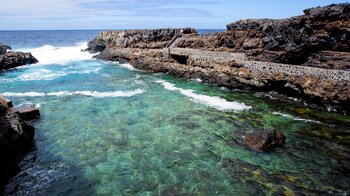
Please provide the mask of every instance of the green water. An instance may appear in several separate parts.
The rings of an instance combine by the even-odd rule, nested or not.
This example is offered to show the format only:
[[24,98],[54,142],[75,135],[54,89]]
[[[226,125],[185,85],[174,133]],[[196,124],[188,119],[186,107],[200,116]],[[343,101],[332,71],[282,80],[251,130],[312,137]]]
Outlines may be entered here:
[[[155,74],[126,69],[118,65],[89,60],[71,62],[64,65],[54,64],[22,68],[5,73],[1,76],[0,92],[5,93],[18,105],[29,102],[40,105],[41,119],[35,122],[36,131],[34,148],[21,164],[23,171],[10,182],[4,193],[15,195],[253,195],[331,194],[349,194],[350,184],[350,118],[339,114],[323,112],[305,107],[291,101],[278,101],[256,96],[251,93],[234,92],[210,85],[176,78],[160,74]],[[285,146],[268,153],[257,153],[244,146],[242,135],[260,128],[272,128],[284,132],[287,138]],[[185,95],[179,90],[168,90],[159,80],[170,83],[182,90],[190,90],[197,95],[208,97],[219,97],[229,102],[236,102],[252,107],[246,110],[223,110]],[[129,96],[107,96],[106,92],[139,92]],[[80,91],[98,91],[100,96],[89,96]],[[51,73],[52,77],[43,79],[41,73]],[[34,96],[33,92],[44,94]]]

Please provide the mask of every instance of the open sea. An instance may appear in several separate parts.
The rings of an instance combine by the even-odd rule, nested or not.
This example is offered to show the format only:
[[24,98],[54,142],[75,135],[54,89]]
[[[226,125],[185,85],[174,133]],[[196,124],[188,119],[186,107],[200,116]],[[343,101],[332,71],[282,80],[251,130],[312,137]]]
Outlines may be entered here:
[[[86,48],[87,42],[93,39],[100,31],[80,30],[82,31],[0,31],[0,41],[11,46],[14,50],[30,52],[39,60],[39,64],[24,66],[0,73],[0,93],[11,99],[15,106],[23,104],[35,104],[41,111],[41,119],[34,122],[36,130],[34,147],[20,164],[22,170],[6,187],[4,195],[274,195],[327,194],[348,195],[350,190],[350,117],[314,109],[288,99],[281,101],[266,98],[256,93],[234,91],[203,83],[195,78],[187,80],[158,73],[152,73],[136,70],[130,65],[92,59],[92,55],[80,50]],[[283,131],[287,138],[285,147],[266,153],[256,153],[243,145],[243,135],[254,130],[262,128],[270,128]],[[215,32],[212,30],[202,30],[201,33]]]

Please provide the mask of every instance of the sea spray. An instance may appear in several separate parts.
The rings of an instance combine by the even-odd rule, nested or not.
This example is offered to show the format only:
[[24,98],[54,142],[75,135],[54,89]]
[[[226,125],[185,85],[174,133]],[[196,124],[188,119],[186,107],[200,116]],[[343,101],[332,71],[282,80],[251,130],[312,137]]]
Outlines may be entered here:
[[74,46],[66,47],[57,47],[50,45],[45,45],[41,47],[32,49],[25,49],[22,51],[27,52],[31,52],[33,56],[37,58],[40,62],[36,65],[58,64],[62,64],[62,65],[66,64],[70,61],[73,61],[86,60],[90,59],[94,56],[88,52],[84,52],[81,50],[87,48],[87,42],[80,42],[82,43],[78,43]]

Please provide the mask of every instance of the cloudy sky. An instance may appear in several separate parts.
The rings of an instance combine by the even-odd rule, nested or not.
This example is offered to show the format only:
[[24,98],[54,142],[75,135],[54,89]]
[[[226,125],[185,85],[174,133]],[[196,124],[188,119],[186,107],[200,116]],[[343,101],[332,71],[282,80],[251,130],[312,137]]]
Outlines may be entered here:
[[191,27],[207,29],[224,29],[226,24],[240,19],[255,18],[283,18],[302,14],[302,10],[306,8],[337,3],[348,2],[343,0],[239,0],[0,0],[0,30],[45,30],[68,29],[137,29],[150,28],[173,27]]

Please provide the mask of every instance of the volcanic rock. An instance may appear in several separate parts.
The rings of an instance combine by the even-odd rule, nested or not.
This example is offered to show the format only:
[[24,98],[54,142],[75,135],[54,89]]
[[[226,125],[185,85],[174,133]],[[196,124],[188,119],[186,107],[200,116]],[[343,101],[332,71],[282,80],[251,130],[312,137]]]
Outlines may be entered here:
[[1,43],[0,44],[0,70],[5,70],[28,64],[33,64],[38,62],[38,60],[34,57],[33,57],[31,53],[16,52],[10,51],[11,49],[10,47]]
[[10,179],[20,171],[18,164],[25,153],[31,149],[33,143],[34,131],[34,127],[28,124],[19,117],[8,100],[0,96],[0,161],[0,193],[5,185]]
[[284,134],[281,132],[279,132],[272,130],[261,129],[253,132],[246,135],[244,139],[245,145],[246,145],[252,149],[261,152],[270,150],[280,146],[284,143],[286,138]]

